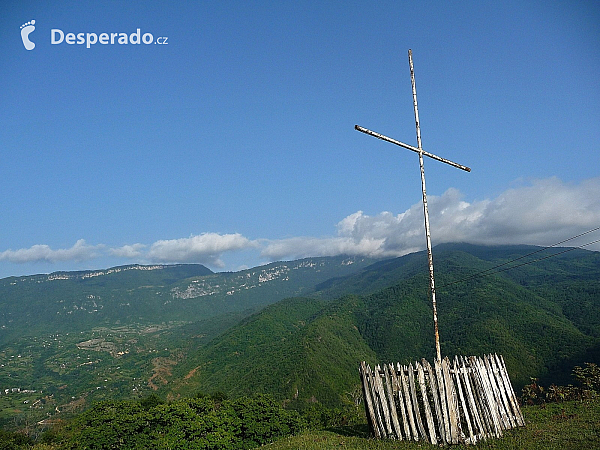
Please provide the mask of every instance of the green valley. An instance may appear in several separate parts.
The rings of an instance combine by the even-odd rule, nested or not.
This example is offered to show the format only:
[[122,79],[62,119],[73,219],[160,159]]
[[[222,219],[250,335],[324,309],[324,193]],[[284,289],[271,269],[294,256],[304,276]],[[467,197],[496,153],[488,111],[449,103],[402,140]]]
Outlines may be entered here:
[[[233,273],[214,273],[199,265],[153,266],[128,266],[91,272],[72,272],[0,279],[0,421],[9,428],[43,420],[51,421],[81,412],[100,400],[140,399],[154,392],[169,402],[193,397],[200,393],[221,392],[232,399],[267,393],[285,407],[306,411],[322,408],[340,408],[358,412],[362,396],[357,368],[359,362],[407,362],[425,357],[431,360],[434,354],[431,306],[428,294],[426,256],[423,252],[380,261],[349,257],[317,258],[271,264]],[[594,252],[575,250],[510,269],[509,267],[563,251],[555,248],[526,257],[540,248],[524,246],[480,246],[451,244],[436,246],[436,274],[442,354],[478,355],[494,352],[502,354],[517,392],[533,377],[567,384],[574,365],[600,360],[600,255]]]
[[189,352],[203,345],[247,316],[270,304],[290,296],[314,291],[316,285],[330,278],[348,275],[368,265],[373,261],[363,258],[341,257],[337,258],[311,258],[292,262],[274,263],[234,273],[214,273],[202,265],[183,265],[125,266],[96,271],[64,272],[23,277],[13,277],[0,280],[0,392],[4,393],[0,423],[12,423],[19,420],[39,420],[80,410],[99,400],[143,395],[159,388],[170,379],[173,367],[182,361]]

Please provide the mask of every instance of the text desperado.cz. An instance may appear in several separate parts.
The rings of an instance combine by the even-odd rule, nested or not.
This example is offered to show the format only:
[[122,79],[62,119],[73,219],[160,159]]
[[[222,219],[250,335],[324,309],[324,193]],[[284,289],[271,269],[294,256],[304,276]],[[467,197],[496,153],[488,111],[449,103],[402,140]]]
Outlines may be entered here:
[[87,49],[97,43],[105,45],[124,44],[150,44],[154,43],[164,45],[168,44],[168,37],[158,37],[155,41],[152,33],[147,33],[141,34],[140,28],[137,28],[137,31],[128,35],[127,33],[101,33],[98,35],[95,33],[65,33],[59,29],[51,29],[51,44],[56,45],[64,42],[68,44],[86,44]]

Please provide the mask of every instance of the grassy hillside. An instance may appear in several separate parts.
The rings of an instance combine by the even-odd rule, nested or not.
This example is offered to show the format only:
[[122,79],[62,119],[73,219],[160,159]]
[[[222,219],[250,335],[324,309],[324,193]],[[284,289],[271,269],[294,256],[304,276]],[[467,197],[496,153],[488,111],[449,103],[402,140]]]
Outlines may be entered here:
[[177,395],[190,395],[197,391],[205,392],[222,391],[234,397],[256,392],[275,393],[293,403],[303,400],[307,402],[316,401],[332,406],[352,399],[345,393],[352,393],[356,388],[356,379],[348,376],[348,367],[356,367],[358,361],[367,359],[373,361],[375,356],[362,339],[354,323],[353,315],[361,300],[357,297],[349,297],[328,305],[318,300],[305,298],[286,299],[245,320],[205,347],[177,368],[174,384],[164,388]]
[[[536,406],[523,407],[522,411],[526,421],[526,427],[510,430],[502,439],[492,439],[478,444],[476,448],[495,450],[576,450],[600,448],[600,425],[598,421],[600,414],[600,400],[589,402],[571,402],[550,404],[543,408]],[[389,450],[434,449],[440,447],[421,442],[417,443],[413,442],[386,440],[375,441],[369,438],[367,427],[345,427],[322,431],[310,431],[276,441],[264,447],[270,450],[325,450],[341,448],[352,450]],[[457,450],[473,449],[472,445],[459,445],[450,447]]]

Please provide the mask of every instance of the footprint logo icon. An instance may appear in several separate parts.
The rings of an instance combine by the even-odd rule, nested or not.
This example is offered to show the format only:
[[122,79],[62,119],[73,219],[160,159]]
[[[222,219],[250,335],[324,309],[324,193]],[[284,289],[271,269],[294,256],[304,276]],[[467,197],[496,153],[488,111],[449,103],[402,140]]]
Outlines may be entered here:
[[35,20],[31,20],[31,21],[21,25],[21,35],[24,47],[28,50],[33,50],[35,47],[35,43],[29,40],[29,34],[35,30]]

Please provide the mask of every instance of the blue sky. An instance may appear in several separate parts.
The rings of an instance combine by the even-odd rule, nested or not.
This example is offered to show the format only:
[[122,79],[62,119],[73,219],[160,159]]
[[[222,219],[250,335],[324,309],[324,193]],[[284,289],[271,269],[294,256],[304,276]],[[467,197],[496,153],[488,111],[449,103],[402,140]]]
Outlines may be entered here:
[[[595,1],[403,2],[222,1],[218,2],[132,1],[4,1],[0,7],[0,277],[66,270],[98,269],[121,264],[199,262],[215,270],[236,270],[277,260],[346,253],[384,258],[425,248],[418,155],[354,131],[355,123],[416,146],[407,50],[413,49],[423,149],[473,168],[470,174],[432,160],[425,161],[433,244],[453,241],[550,245],[600,225],[600,5]],[[137,33],[153,44],[52,43],[52,35],[86,34]],[[26,36],[36,47],[26,50],[21,27],[34,19],[36,27]],[[568,244],[581,245],[600,238],[597,231]],[[153,43],[166,36],[166,44]]]

